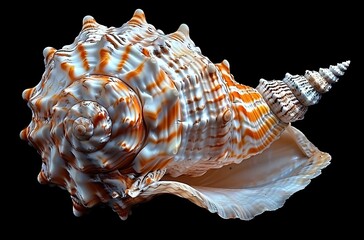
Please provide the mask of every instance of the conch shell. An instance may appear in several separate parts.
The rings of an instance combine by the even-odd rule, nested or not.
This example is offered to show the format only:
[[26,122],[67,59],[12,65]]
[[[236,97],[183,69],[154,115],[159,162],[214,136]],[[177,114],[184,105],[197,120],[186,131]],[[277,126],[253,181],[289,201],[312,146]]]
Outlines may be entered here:
[[175,33],[165,34],[146,22],[143,11],[138,9],[127,23],[118,28],[100,25],[90,16],[84,17],[82,29],[72,44],[57,50],[51,47],[44,48],[45,71],[39,84],[22,93],[33,113],[31,123],[19,135],[38,151],[42,159],[42,166],[38,178],[39,182],[56,185],[68,191],[72,198],[74,215],[79,216],[94,205],[103,204],[110,206],[122,219],[126,219],[133,205],[150,199],[159,194],[169,193],[184,198],[224,218],[237,218],[248,220],[265,211],[278,209],[294,193],[302,189],[328,165],[331,159],[330,155],[317,149],[292,123],[303,118],[309,106],[317,103],[323,93],[327,92],[349,66],[349,61],[315,71],[308,71],[303,75],[288,74],[281,80],[261,80],[256,88],[248,87],[235,81],[226,60],[216,64],[212,63],[190,39],[188,25],[182,24]]

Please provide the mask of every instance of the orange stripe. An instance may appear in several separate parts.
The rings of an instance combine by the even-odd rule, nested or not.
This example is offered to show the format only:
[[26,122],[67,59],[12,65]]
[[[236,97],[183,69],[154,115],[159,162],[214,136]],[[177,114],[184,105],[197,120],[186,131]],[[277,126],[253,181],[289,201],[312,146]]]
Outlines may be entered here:
[[146,86],[146,90],[150,92],[153,88],[157,88],[157,87],[161,88],[160,86],[163,81],[164,79],[165,81],[165,73],[163,71],[159,71],[159,72],[155,80],[155,81],[152,82]]
[[174,139],[179,135],[178,131],[176,132],[169,133],[167,137],[163,138],[159,138],[156,140],[152,140],[152,138],[150,142],[152,142],[154,144],[159,144],[163,142],[166,142],[167,143]]
[[53,56],[56,51],[56,49],[52,48],[52,50],[51,48],[47,54],[46,59],[47,64]]
[[181,33],[178,31],[175,32],[171,34],[169,34],[169,38],[170,37],[178,41],[183,42],[184,42],[184,41],[186,37],[183,33]]
[[144,48],[143,47],[142,52],[145,56],[150,57],[151,56],[149,51],[147,50],[149,49]]
[[133,17],[128,22],[128,24],[133,25],[142,25],[145,21],[146,23],[146,21],[145,17],[143,13],[134,13]]
[[[117,81],[116,83],[115,81],[117,91],[121,90],[126,91],[130,90],[129,89],[122,81]],[[138,105],[140,104],[136,103],[135,106],[138,107],[139,107]],[[108,79],[107,80],[108,82]],[[133,106],[134,108],[134,105]]]
[[248,150],[248,154],[254,154],[263,150],[274,140],[277,135],[275,134],[276,135],[271,135],[260,145],[256,147],[251,148]]
[[259,93],[253,92],[252,93],[242,94],[240,95],[240,99],[241,98],[243,102],[248,103],[252,103],[257,101],[258,100],[262,99],[262,97]]
[[74,69],[75,67],[74,66],[70,66],[68,76],[69,74],[69,76],[72,81],[76,79],[75,72],[74,74]]
[[96,114],[93,118],[93,125],[96,127],[102,120],[106,118],[106,117],[103,112],[100,112]]
[[218,96],[220,97],[214,98],[213,100],[209,100],[206,102],[210,104],[213,103],[217,103],[225,99],[225,96],[223,95]]
[[144,112],[144,117],[150,118],[151,119],[155,121],[156,119],[157,121],[158,116],[161,111],[161,107],[158,107],[156,112]]
[[219,132],[219,134],[213,135],[208,136],[211,138],[220,139],[224,138],[229,132],[230,131],[226,131],[224,132]]
[[99,53],[100,57],[100,62],[98,70],[101,72],[103,72],[103,70],[106,66],[108,63],[110,58],[110,54],[108,50],[104,49],[101,49]]
[[267,145],[268,144],[263,144],[265,145],[261,145],[257,147],[251,148],[248,150],[248,154],[254,154],[259,152],[263,150]]
[[125,76],[125,80],[127,81],[131,81],[129,80],[139,75],[142,71],[144,67],[145,62],[142,62],[135,70],[131,71]]
[[241,99],[240,94],[239,92],[235,91],[231,91],[229,95],[231,99]]
[[222,63],[218,63],[214,65],[217,65],[215,66],[219,68],[220,72],[222,72],[224,74],[229,74],[230,69],[225,65]]
[[[174,124],[179,114],[178,114],[180,109],[179,108],[179,104],[178,102],[174,104],[173,104],[171,108],[168,110],[168,114],[164,116],[164,117],[161,122],[161,124],[157,127],[156,131],[159,132],[166,131],[171,126]],[[169,142],[180,135],[182,130],[181,126],[177,129],[177,133],[176,131],[168,133],[169,134],[168,137],[164,138],[161,138],[154,142],[157,144],[164,141]],[[156,112],[155,117],[156,119],[159,113],[157,113]],[[160,109],[159,107],[158,110]]]
[[58,56],[65,57],[69,57],[72,55],[69,53],[62,52],[64,53],[60,52],[57,52],[56,55]]
[[[24,92],[24,97],[23,95],[24,99],[24,100],[28,101],[30,98],[30,97],[32,94],[35,88],[28,88],[30,89],[26,89]],[[43,85],[43,82],[42,83]]]
[[243,151],[249,154],[241,154],[245,157],[250,154],[258,152],[264,149],[264,147],[268,145],[270,141],[269,142],[265,141],[264,143],[259,145],[259,146],[250,147],[248,150],[247,147],[245,139],[241,141],[237,141],[239,140],[235,138],[231,140],[233,144],[237,144],[239,149],[245,150]]
[[243,114],[250,122],[254,122],[258,121],[261,117],[269,112],[269,107],[267,106],[261,105],[256,107],[253,111],[249,112],[241,105],[236,106],[236,108],[238,111],[238,115]]
[[89,23],[84,24],[82,29],[83,31],[87,30],[91,28],[94,28],[95,24],[91,22],[87,22]]
[[129,46],[126,46],[124,53],[123,53],[120,61],[117,67],[117,71],[121,71],[127,61],[129,57],[129,54],[131,50],[131,45],[127,45]]
[[82,30],[84,31],[90,28],[94,28],[96,25],[96,21],[94,19],[90,19],[88,20],[83,23],[83,25]]
[[42,108],[42,98],[38,98],[35,102],[34,107],[35,105],[36,110],[41,110]]
[[[245,136],[243,140],[242,138],[240,141],[236,138],[235,138],[231,140],[232,144],[237,144],[239,149],[245,149],[247,150],[248,155],[253,154],[261,151],[273,141],[274,141],[281,131],[282,129],[283,131],[283,126],[279,127],[280,126],[277,126],[273,129],[277,130],[271,133],[267,136],[262,133],[255,132],[249,129],[248,129],[241,135]],[[258,146],[252,147],[251,146],[248,150],[247,147],[245,137],[248,136],[252,138],[258,140],[256,141],[261,140],[263,136],[266,136],[267,138],[263,143]],[[269,129],[272,127],[266,126],[262,127],[262,128]],[[243,156],[244,157],[248,156],[246,155],[239,155],[239,157]],[[261,128],[259,132],[262,130]],[[251,144],[255,144],[254,142]]]
[[[257,132],[250,129],[246,129],[243,134],[244,134],[244,137],[248,136],[253,139],[256,140],[258,140],[262,138],[262,136],[265,136],[263,135],[262,135]],[[264,126],[260,126],[263,127],[264,129]]]
[[231,86],[235,86],[235,85],[232,80],[231,77],[231,75],[226,72],[222,72],[222,76],[225,81],[229,87]]
[[80,55],[80,57],[83,63],[83,67],[87,72],[89,69],[89,65],[87,59],[87,53],[83,45],[81,44],[80,43],[77,47],[77,49]]
[[213,87],[209,90],[203,91],[206,93],[211,93],[217,91],[223,87],[219,84],[217,84],[217,85]]
[[67,62],[63,62],[62,64],[61,62],[61,67],[64,71],[68,72],[68,75],[69,77],[72,81],[76,79],[74,72],[74,66],[72,66],[68,63]]
[[167,118],[167,122],[166,120],[163,121],[166,121],[167,125],[167,126],[171,126],[176,123],[175,122],[178,116],[178,114],[180,110],[179,100],[178,102],[177,100],[177,102],[173,104],[173,106],[169,109],[168,113],[169,114],[164,117]]
[[174,139],[177,135],[177,133],[175,132],[171,133],[170,134],[169,132],[168,137],[163,138],[159,138],[156,140],[152,140],[151,142],[156,145],[164,142],[166,143],[170,142],[170,140]]

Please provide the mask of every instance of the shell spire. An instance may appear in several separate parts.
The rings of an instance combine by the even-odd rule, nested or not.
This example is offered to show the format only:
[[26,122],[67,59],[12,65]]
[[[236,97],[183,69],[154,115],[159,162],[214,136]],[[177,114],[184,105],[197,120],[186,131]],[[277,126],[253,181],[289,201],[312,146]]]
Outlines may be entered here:
[[189,37],[189,28],[187,24],[184,23],[180,25],[177,31],[178,31],[182,32],[185,36]]
[[44,60],[44,64],[47,65],[53,57],[53,56],[56,51],[56,49],[52,47],[47,47],[45,48],[44,48],[43,52]]
[[285,77],[281,80],[276,80],[268,81],[264,79],[261,79],[256,89],[261,93],[264,99],[270,107],[271,109],[283,122],[288,123],[303,119],[308,107],[312,105],[317,104],[320,99],[322,94],[330,90],[332,84],[337,82],[340,77],[343,76],[350,64],[350,61],[345,61],[336,65],[332,65],[327,68],[320,68],[318,72],[307,70],[304,75],[293,75],[286,73]]

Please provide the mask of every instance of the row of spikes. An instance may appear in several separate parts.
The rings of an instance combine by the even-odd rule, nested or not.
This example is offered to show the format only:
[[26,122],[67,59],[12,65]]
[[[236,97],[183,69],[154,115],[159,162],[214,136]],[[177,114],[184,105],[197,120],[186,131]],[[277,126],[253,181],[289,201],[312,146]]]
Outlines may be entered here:
[[[191,47],[194,47],[196,51],[201,52],[200,48],[196,46],[193,42],[190,37],[190,31],[188,25],[183,22],[178,28],[176,32],[169,34],[169,37],[185,42],[191,43]],[[146,18],[144,13],[141,9],[137,9],[134,13],[132,17],[127,23],[128,25],[133,26],[139,26],[147,24]],[[96,22],[96,20],[92,16],[88,15],[83,18],[82,24],[82,28],[81,32],[90,31],[88,30],[100,28],[100,26],[105,27]],[[44,60],[44,64],[47,65],[53,57],[58,50],[52,47],[46,47],[43,51]],[[165,34],[159,29],[155,31],[161,34]]]
[[[147,24],[146,18],[144,12],[140,9],[136,9],[132,17],[127,23],[132,26],[140,26],[144,24]],[[93,17],[89,15],[88,15],[83,18],[82,27],[82,31],[84,31],[88,29],[92,29],[97,28],[98,24],[99,25]],[[177,31],[182,33],[187,37],[189,37],[189,29],[188,25],[183,23],[179,27]],[[162,33],[164,33],[160,30],[156,30]]]
[[318,72],[306,70],[304,76],[300,75],[293,75],[286,73],[285,77],[281,80],[276,80],[268,81],[264,79],[260,80],[259,84],[256,88],[260,93],[273,112],[284,122],[288,123],[303,119],[305,113],[306,113],[308,106],[317,104],[320,99],[322,94],[328,92],[331,88],[332,84],[338,81],[339,77],[343,76],[348,67],[349,67],[350,61],[346,61],[336,65],[332,65],[328,68],[320,68]]
[[[193,43],[190,38],[189,33],[189,27],[185,24],[181,24],[175,33],[170,34],[170,37],[178,38],[178,39]],[[134,26],[139,26],[147,23],[144,13],[141,9],[137,9],[134,13],[132,17],[128,22],[129,25]],[[95,19],[91,16],[87,15],[83,19],[81,32],[90,30],[91,29],[96,29],[102,25],[97,23]],[[51,47],[47,47],[43,49],[44,63],[46,67],[50,63],[57,51],[57,49]],[[22,96],[24,100],[29,101],[30,98],[34,89],[35,88],[31,88],[24,90]],[[200,49],[192,44],[196,51],[201,51]],[[160,30],[156,30],[161,34],[164,33]]]

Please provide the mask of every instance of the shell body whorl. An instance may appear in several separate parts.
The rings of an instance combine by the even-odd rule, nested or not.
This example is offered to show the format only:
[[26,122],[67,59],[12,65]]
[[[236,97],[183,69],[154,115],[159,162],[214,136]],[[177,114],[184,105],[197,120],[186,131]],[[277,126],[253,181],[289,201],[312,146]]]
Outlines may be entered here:
[[[300,131],[292,127],[290,123],[303,118],[309,106],[316,104],[347,69],[349,61],[315,71],[308,71],[303,75],[288,74],[281,80],[269,81],[262,79],[256,88],[237,83],[230,71],[228,60],[213,64],[190,39],[188,25],[182,24],[175,33],[165,34],[146,22],[143,11],[137,9],[130,20],[118,28],[100,25],[90,16],[84,17],[81,31],[72,44],[64,46],[58,50],[48,47],[43,50],[45,71],[39,84],[33,88],[23,91],[23,96],[33,113],[32,122],[20,134],[21,138],[27,141],[42,154],[42,167],[38,177],[39,182],[59,185],[71,194],[75,215],[80,215],[88,208],[101,203],[109,205],[123,219],[127,218],[130,207],[161,193],[171,193],[185,198],[226,218],[250,219],[263,211],[275,209],[291,194],[301,189],[326,166],[331,158],[308,141]],[[254,197],[246,188],[255,189],[257,201],[244,202]],[[269,194],[269,185],[278,191]],[[236,169],[235,174],[228,174],[231,169]],[[301,181],[293,180],[300,177],[305,179]]]

